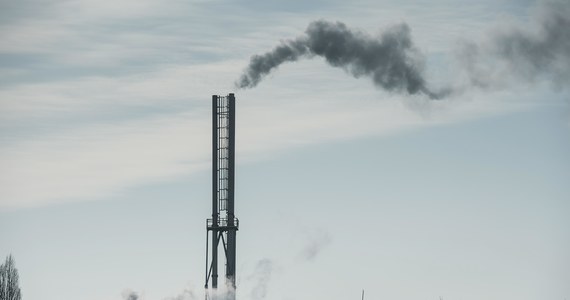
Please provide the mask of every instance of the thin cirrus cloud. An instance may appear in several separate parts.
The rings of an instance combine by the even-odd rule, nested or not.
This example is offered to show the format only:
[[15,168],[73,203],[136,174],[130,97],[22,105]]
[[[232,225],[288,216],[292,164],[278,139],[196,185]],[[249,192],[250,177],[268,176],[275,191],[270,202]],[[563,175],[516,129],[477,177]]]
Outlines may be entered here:
[[2,208],[11,208],[41,206],[53,203],[106,196],[131,185],[143,182],[156,181],[204,168],[205,156],[208,153],[193,145],[207,139],[207,131],[201,129],[200,121],[193,121],[187,114],[160,119],[128,122],[116,125],[98,125],[8,145],[1,148],[3,170],[0,176],[2,184]]
[[[12,209],[42,206],[57,203],[91,200],[107,196],[148,183],[170,180],[209,169],[210,159],[210,108],[206,105],[188,111],[93,125],[80,126],[76,129],[59,130],[31,139],[14,139],[3,142],[0,151],[0,163],[3,167],[0,176],[0,200],[0,209]],[[343,140],[366,136],[375,136],[389,134],[424,126],[430,126],[465,120],[500,110],[483,104],[477,107],[458,105],[454,111],[434,112],[438,117],[428,118],[410,109],[400,101],[370,101],[363,105],[354,105],[354,99],[349,98],[332,103],[327,93],[316,99],[310,99],[299,94],[296,100],[288,102],[282,97],[272,101],[254,94],[238,99],[240,106],[238,110],[238,154],[242,163],[268,158],[267,153],[275,155],[285,151],[314,144]],[[202,101],[209,104],[207,98]]]
[[[221,7],[218,2],[175,3],[171,5],[149,1],[129,1],[127,6],[116,7],[99,1],[70,1],[66,2],[46,2],[46,9],[23,11],[0,25],[0,35],[6,43],[0,44],[0,55],[18,60],[0,65],[2,73],[9,72],[16,77],[0,86],[0,166],[0,209],[13,209],[100,198],[151,182],[171,179],[205,170],[209,165],[209,98],[211,94],[230,92],[235,78],[246,64],[248,56],[274,43],[273,36],[296,32],[289,23],[310,20],[310,15],[293,16],[269,11],[260,18],[248,18],[253,12],[238,7]],[[303,62],[271,77],[271,84],[238,95],[238,150],[242,162],[264,159],[264,153],[286,151],[308,145],[361,137],[388,134],[419,127],[456,122],[505,109],[494,105],[459,102],[447,108],[445,102],[429,104],[433,119],[410,109],[403,100],[392,95],[381,94],[389,101],[378,101],[378,92],[365,83],[346,78],[342,72],[332,72],[320,62]],[[270,19],[280,21],[260,33],[256,26]],[[210,17],[213,8],[225,16],[222,21]],[[324,7],[328,13],[334,13],[335,7]],[[234,8],[245,14],[228,13]],[[168,15],[170,22],[160,21]],[[228,26],[236,31],[229,35]],[[36,61],[25,61],[35,56]]]

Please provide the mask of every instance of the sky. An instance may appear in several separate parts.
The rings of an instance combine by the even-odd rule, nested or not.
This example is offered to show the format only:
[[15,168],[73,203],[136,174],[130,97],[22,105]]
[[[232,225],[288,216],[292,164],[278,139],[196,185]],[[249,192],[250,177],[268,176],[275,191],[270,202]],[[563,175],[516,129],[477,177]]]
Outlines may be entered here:
[[[364,289],[365,299],[570,300],[570,91],[569,33],[548,36],[553,14],[570,12],[566,1],[493,0],[315,1],[145,0],[0,0],[0,246],[0,258],[13,254],[19,273],[23,299],[122,300],[133,294],[142,300],[191,300],[204,298],[206,219],[211,215],[211,95],[236,94],[236,216],[241,220],[237,240],[237,300],[359,299]],[[374,40],[404,23],[409,27],[416,69],[434,91],[448,91],[439,99],[403,90],[389,90],[351,68],[334,66],[320,55],[309,55],[270,70],[254,88],[237,88],[234,84],[247,70],[252,55],[261,55],[304,35],[310,23],[317,20],[340,23]]]

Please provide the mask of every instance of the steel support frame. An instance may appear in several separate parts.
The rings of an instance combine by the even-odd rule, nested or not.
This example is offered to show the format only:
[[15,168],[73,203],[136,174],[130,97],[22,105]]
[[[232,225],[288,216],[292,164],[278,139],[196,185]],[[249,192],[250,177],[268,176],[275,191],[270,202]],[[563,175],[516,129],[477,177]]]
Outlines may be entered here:
[[[225,275],[229,293],[225,299],[235,299],[235,295],[236,257],[236,233],[238,229],[239,222],[235,216],[234,196],[235,180],[235,97],[233,93],[225,97],[212,95],[212,218],[207,221],[206,262],[206,269],[205,288],[209,289],[209,282],[214,290],[218,288],[218,249],[221,241],[223,246],[226,263]],[[211,259],[207,256],[211,253]],[[210,242],[210,231],[212,231]],[[211,241],[211,248],[208,247]]]

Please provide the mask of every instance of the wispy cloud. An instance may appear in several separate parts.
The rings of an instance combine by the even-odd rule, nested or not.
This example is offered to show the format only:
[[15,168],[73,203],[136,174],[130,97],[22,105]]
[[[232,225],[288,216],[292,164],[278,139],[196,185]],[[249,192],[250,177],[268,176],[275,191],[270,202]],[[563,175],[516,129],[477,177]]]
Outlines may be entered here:
[[163,180],[206,168],[207,148],[198,146],[207,144],[208,136],[208,129],[206,120],[192,120],[191,114],[181,114],[162,118],[129,122],[122,124],[92,126],[78,130],[71,130],[31,140],[8,144],[2,147],[0,163],[3,167],[0,179],[3,187],[1,191],[3,208],[27,207],[59,202],[106,196],[130,186],[144,182]]
[[[210,94],[230,92],[235,78],[242,70],[250,54],[270,49],[276,36],[293,37],[314,17],[310,12],[316,9],[326,15],[335,15],[343,4],[336,2],[311,7],[303,13],[293,14],[287,11],[271,10],[260,16],[253,10],[223,1],[126,1],[125,5],[89,0],[45,1],[40,11],[29,1],[18,6],[11,6],[12,16],[0,24],[0,71],[7,80],[0,85],[0,187],[0,209],[10,209],[105,197],[145,183],[167,180],[205,170],[209,166]],[[361,137],[391,134],[414,128],[459,121],[506,110],[499,102],[471,103],[467,101],[422,104],[422,99],[405,99],[376,91],[370,84],[348,80],[340,73],[332,72],[320,60],[295,65],[292,72],[281,72],[257,90],[238,93],[238,149],[241,163],[266,158],[279,152],[308,145]],[[352,10],[348,17],[358,22],[357,12]],[[225,18],[212,18],[213,10]],[[259,24],[271,24],[260,30]]]
[[[105,105],[118,106],[109,101],[95,101],[98,112],[97,122],[72,121],[64,127],[45,132],[32,132],[23,136],[4,136],[0,145],[0,162],[1,208],[5,209],[46,205],[52,203],[87,200],[110,195],[141,184],[166,180],[204,170],[209,167],[210,128],[209,93],[203,89],[203,99],[195,98],[193,103],[179,112],[175,110],[115,120],[105,120]],[[341,91],[322,91],[316,96],[299,91],[278,90],[272,99],[266,99],[264,88],[239,96],[237,144],[240,163],[267,158],[282,151],[314,144],[368,136],[391,134],[415,128],[465,120],[492,112],[504,111],[499,102],[461,103],[447,106],[444,102],[422,107],[423,112],[429,107],[431,117],[411,109],[402,100],[378,101],[374,95],[375,91],[365,91],[360,96],[351,92],[342,82],[337,82]],[[81,105],[62,105],[72,114],[88,115]],[[39,122],[50,118],[27,116],[26,121]],[[13,109],[11,114],[4,116],[4,121],[15,115],[27,115]],[[143,81],[138,83],[143,99],[145,89]],[[160,107],[160,103],[153,103],[161,97],[151,97],[152,106]],[[54,120],[66,118],[55,112]],[[31,105],[33,112],[38,107]]]
[[36,118],[67,118],[75,114],[96,113],[125,110],[140,107],[155,108],[158,112],[169,107],[187,107],[203,100],[214,89],[227,90],[231,86],[232,70],[237,68],[235,62],[225,62],[221,64],[169,66],[151,72],[142,72],[120,76],[95,76],[76,79],[60,80],[54,82],[34,83],[14,85],[0,90],[0,105],[2,109],[0,116],[0,122],[11,122],[24,119],[39,120]]

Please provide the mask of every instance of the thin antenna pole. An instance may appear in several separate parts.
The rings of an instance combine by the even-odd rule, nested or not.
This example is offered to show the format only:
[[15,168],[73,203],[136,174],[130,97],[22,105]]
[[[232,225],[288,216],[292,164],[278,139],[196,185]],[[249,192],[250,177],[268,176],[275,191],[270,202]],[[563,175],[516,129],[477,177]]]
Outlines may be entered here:
[[364,288],[362,291],[362,295],[361,299],[364,300]]

